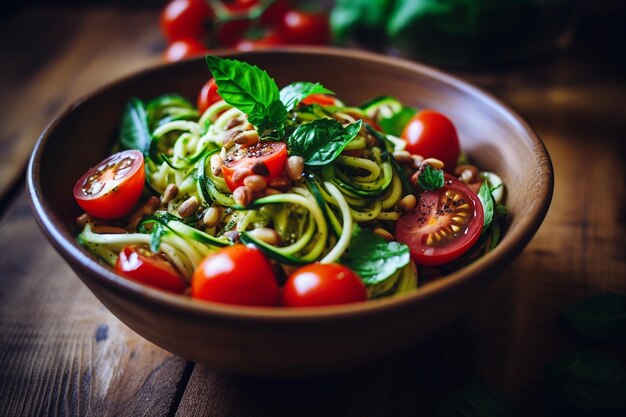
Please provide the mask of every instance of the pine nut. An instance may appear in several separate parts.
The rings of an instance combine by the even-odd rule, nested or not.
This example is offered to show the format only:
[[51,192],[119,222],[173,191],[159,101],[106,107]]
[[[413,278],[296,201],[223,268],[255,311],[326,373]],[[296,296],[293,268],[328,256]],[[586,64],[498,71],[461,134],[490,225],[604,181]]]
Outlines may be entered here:
[[247,177],[253,174],[250,168],[245,167],[241,167],[234,170],[232,177],[232,181],[235,183],[239,183],[245,179]]
[[244,186],[240,186],[234,190],[233,194],[233,198],[238,205],[245,207],[251,203],[252,199],[252,194],[251,190]]
[[427,158],[421,163],[427,165],[434,169],[443,169],[444,167],[444,163],[438,159],[434,158]]
[[405,151],[395,151],[397,152],[393,152],[393,156],[398,163],[404,165],[409,165],[413,163],[413,158],[411,154],[409,152]]
[[250,146],[255,144],[259,142],[259,136],[257,130],[245,130],[236,135],[233,139],[234,143],[244,146]]
[[267,196],[271,195],[282,194],[283,192],[274,188],[266,188],[265,191],[265,195]]
[[292,181],[289,178],[285,177],[278,177],[270,181],[269,186],[269,187],[277,189],[283,192],[289,191],[292,185]]
[[407,212],[412,210],[416,207],[417,203],[417,198],[413,195],[409,194],[404,197],[398,202],[397,207],[401,212]]
[[389,232],[386,230],[382,228],[375,228],[373,231],[374,233],[384,239],[384,240],[389,242],[394,240],[394,236]]
[[259,175],[251,175],[244,178],[244,185],[252,191],[257,192],[265,190],[267,187],[267,181],[263,176]]
[[261,227],[263,228],[256,228],[248,233],[257,239],[258,239],[268,244],[273,245],[277,245],[280,243],[281,239],[280,235],[273,229],[269,228]]
[[240,133],[243,131],[240,129],[232,129],[234,130],[227,131],[224,137],[223,138],[223,147],[227,150],[235,146],[234,138]]
[[76,223],[80,229],[83,229],[87,223],[91,221],[93,219],[92,218],[89,214],[85,213],[84,213],[77,217],[76,218]]
[[243,122],[243,121],[239,119],[232,119],[228,124],[226,127],[226,130],[229,130],[239,126],[244,123]]
[[151,196],[144,204],[144,205],[137,210],[133,214],[130,218],[127,228],[128,231],[135,231],[138,224],[142,217],[147,215],[152,214],[160,207],[161,201],[157,196]]
[[224,160],[222,158],[219,154],[213,154],[210,159],[210,162],[211,170],[214,176],[218,176],[222,173],[221,169],[223,164],[224,164]]
[[290,179],[294,181],[300,180],[304,169],[304,159],[300,156],[290,156],[287,160],[285,164],[285,168],[286,172]]
[[178,214],[182,217],[189,217],[195,214],[199,207],[199,204],[196,197],[192,196],[181,204],[178,209]]
[[173,200],[177,196],[179,191],[177,186],[174,184],[168,184],[162,196],[161,197],[161,204],[163,205],[167,204]]
[[476,182],[479,180],[478,175],[478,169],[476,166],[467,164],[469,165],[462,165],[458,166],[455,170],[455,174],[459,179],[461,181],[467,184],[471,184]]
[[92,229],[93,233],[104,234],[125,234],[128,230],[118,227],[103,225],[94,225]]
[[210,206],[206,211],[203,217],[203,222],[208,228],[212,228],[216,226],[219,222],[221,218],[222,213],[220,208],[216,206]]

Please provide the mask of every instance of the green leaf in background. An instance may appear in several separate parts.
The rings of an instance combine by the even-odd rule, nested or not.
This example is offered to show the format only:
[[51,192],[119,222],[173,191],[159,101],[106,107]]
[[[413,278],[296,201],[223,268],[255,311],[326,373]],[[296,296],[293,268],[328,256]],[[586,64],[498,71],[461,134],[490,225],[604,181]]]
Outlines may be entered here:
[[253,110],[253,111],[248,114],[248,121],[258,128],[259,132],[263,132],[267,130],[278,129],[280,128],[287,117],[287,111],[280,100],[276,100],[268,106],[258,103]]
[[477,380],[472,380],[460,389],[452,393],[437,404],[434,411],[434,416],[439,417],[514,417],[519,415],[509,400],[501,394]]
[[161,239],[165,231],[165,229],[160,222],[154,222],[153,227],[151,233],[150,250],[154,253],[158,253],[160,249]]
[[622,340],[626,338],[626,296],[613,293],[605,293],[582,301],[575,305],[564,311],[561,316],[564,321],[569,327],[582,336],[592,339],[604,342],[612,342]]
[[579,350],[565,352],[547,364],[544,368],[546,375],[546,387],[551,398],[560,402],[563,406],[580,411],[605,411],[626,410],[626,364],[616,359],[604,356],[591,351]]
[[337,158],[351,140],[357,135],[361,128],[362,124],[361,120],[349,125],[344,128],[340,122],[332,119],[318,119],[308,123],[302,124],[291,134],[287,140],[287,144],[291,154],[302,156],[306,166],[321,166],[329,164]]
[[490,187],[487,181],[484,181],[479,189],[478,196],[480,200],[483,207],[484,217],[483,229],[483,233],[485,232],[492,221],[494,214],[494,199],[491,193]]
[[330,17],[330,22],[335,38],[342,41],[352,33],[359,28],[383,32],[390,12],[395,2],[394,0],[336,0],[335,4]]
[[425,0],[397,0],[388,20],[387,27],[387,32],[389,36],[394,37],[401,35],[406,32],[412,30],[414,25],[420,21],[425,20],[436,21],[441,16],[445,16],[454,12],[454,10],[459,2],[455,1]]
[[357,228],[353,234],[350,246],[347,253],[341,259],[341,263],[347,266],[359,275],[365,284],[369,286],[379,284],[387,279],[400,269],[406,266],[410,260],[410,252],[407,245],[397,242],[387,242],[379,236],[368,229],[362,228]]
[[127,104],[123,113],[119,138],[120,147],[122,150],[127,149],[136,149],[147,155],[149,151],[151,142],[151,135],[148,126],[148,118],[146,108],[143,102],[136,98],[132,98]]
[[411,118],[418,112],[414,109],[409,107],[403,107],[402,110],[396,113],[391,117],[382,119],[378,121],[379,124],[384,131],[389,134],[400,137],[401,136],[405,126],[406,126]]
[[418,179],[419,184],[422,189],[427,190],[435,190],[441,188],[444,184],[444,175],[443,170],[439,169],[434,169],[427,165],[423,171],[419,174]]
[[326,88],[319,83],[303,82],[295,82],[286,86],[280,90],[280,100],[284,105],[287,111],[291,111],[305,98],[313,94],[334,94],[332,91]]

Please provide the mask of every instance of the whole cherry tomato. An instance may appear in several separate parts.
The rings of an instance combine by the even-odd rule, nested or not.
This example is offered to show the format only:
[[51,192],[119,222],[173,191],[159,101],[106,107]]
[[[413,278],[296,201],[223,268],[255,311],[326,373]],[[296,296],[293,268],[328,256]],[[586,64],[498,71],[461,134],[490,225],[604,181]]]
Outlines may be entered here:
[[175,41],[169,45],[163,55],[163,60],[166,62],[175,62],[188,58],[206,54],[208,51],[201,42],[190,38]]
[[271,264],[258,249],[239,244],[224,248],[207,256],[197,267],[194,272],[191,285],[192,291],[192,297],[220,303],[253,306],[275,306],[279,299],[279,288]]
[[221,100],[222,99],[218,92],[218,88],[214,78],[210,78],[207,82],[202,88],[199,93],[197,101],[198,109],[201,114],[205,112],[211,105]]
[[339,264],[311,264],[298,269],[290,275],[283,289],[282,304],[287,307],[305,307],[343,304],[364,301],[368,298],[365,286],[357,274],[347,267]]
[[276,27],[283,21],[284,17],[291,9],[292,0],[277,0],[266,8],[262,14],[260,20],[261,24],[271,27]]
[[129,213],[140,197],[143,189],[145,180],[144,161],[142,153],[136,150],[126,150],[110,156],[95,166],[89,169],[75,184],[73,191],[73,195],[80,207],[92,216],[105,219],[113,219],[121,217]]
[[207,32],[207,23],[213,18],[214,14],[206,0],[172,0],[163,9],[160,17],[161,29],[167,40],[171,42],[183,39],[195,39],[199,41],[203,40]]
[[450,120],[444,115],[432,110],[422,110],[410,119],[403,131],[402,138],[407,142],[406,149],[410,153],[423,156],[425,158],[436,158],[440,160],[444,163],[444,169],[449,172],[454,171],[460,154],[460,145],[456,129]]
[[243,178],[236,182],[232,179],[236,170],[241,169],[245,169],[256,170],[258,174],[266,177],[268,182],[274,179],[285,175],[285,164],[287,157],[287,148],[284,142],[263,141],[248,147],[233,147],[228,150],[222,166],[222,173],[225,181],[231,191],[233,191],[238,187],[243,185]]
[[118,273],[135,281],[154,287],[168,291],[178,293],[182,293],[188,286],[186,282],[175,269],[170,262],[160,255],[152,253],[149,249],[138,246],[127,246],[121,252],[115,265],[115,269]]
[[252,39],[246,38],[242,39],[235,45],[235,49],[242,51],[248,51],[256,49],[261,49],[269,47],[281,45],[285,43],[281,37],[277,33],[269,32],[259,38]]
[[425,191],[421,196],[415,210],[402,215],[396,223],[396,237],[399,242],[404,243],[409,247],[412,259],[417,265],[434,266],[443,265],[457,258],[469,250],[479,238],[483,227],[484,219],[484,211],[479,198],[468,186],[446,174],[444,186],[437,190]]
[[289,10],[283,17],[282,21],[276,26],[278,34],[284,39],[286,43],[295,44],[304,44],[321,45],[328,44],[330,40],[330,28],[327,14],[323,13],[312,13],[296,10]]

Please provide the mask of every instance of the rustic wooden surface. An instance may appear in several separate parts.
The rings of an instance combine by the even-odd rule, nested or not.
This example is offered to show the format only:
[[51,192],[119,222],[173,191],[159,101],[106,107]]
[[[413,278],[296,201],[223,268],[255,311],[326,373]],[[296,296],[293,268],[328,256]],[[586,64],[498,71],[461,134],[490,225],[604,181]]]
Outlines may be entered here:
[[476,377],[508,397],[523,415],[547,415],[542,366],[557,353],[576,345],[558,322],[559,311],[588,295],[609,291],[626,293],[626,178],[624,174],[626,123],[626,60],[608,49],[601,37],[613,34],[600,31],[596,42],[580,36],[570,51],[513,68],[463,74],[511,105],[539,132],[552,156],[556,174],[556,186],[552,206],[544,224],[525,251],[461,320],[421,345],[354,373],[307,380],[286,381],[249,378],[218,372],[174,356],[140,338],[109,313],[87,290],[41,235],[30,212],[22,186],[27,157],[37,137],[48,122],[73,100],[117,77],[157,62],[163,46],[156,24],[157,11],[98,8],[69,9],[40,7],[27,9],[1,22],[0,120],[0,414],[11,416],[35,415],[220,416],[406,416],[425,414],[465,376]]

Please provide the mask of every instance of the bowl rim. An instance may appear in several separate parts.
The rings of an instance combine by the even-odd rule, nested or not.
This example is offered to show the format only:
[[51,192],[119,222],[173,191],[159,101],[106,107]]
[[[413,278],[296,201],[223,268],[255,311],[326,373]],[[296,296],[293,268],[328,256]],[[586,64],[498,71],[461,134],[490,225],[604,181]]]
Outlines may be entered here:
[[333,56],[367,61],[413,71],[434,81],[449,85],[476,99],[485,102],[517,130],[525,133],[524,138],[536,157],[536,167],[532,173],[538,181],[538,198],[529,215],[519,219],[518,232],[511,236],[510,230],[495,249],[457,271],[431,282],[415,291],[405,294],[357,303],[332,306],[289,309],[278,307],[263,307],[235,306],[192,299],[188,296],[173,294],[143,285],[119,276],[107,267],[102,265],[77,244],[74,236],[64,229],[63,223],[44,198],[39,167],[48,141],[60,122],[83,103],[113,87],[126,83],[137,77],[143,77],[169,67],[184,66],[203,59],[202,57],[174,63],[154,65],[116,79],[74,101],[45,128],[34,146],[27,168],[27,188],[30,206],[42,231],[60,254],[67,260],[71,258],[102,285],[127,298],[131,297],[137,302],[152,304],[178,313],[207,315],[224,319],[276,323],[307,322],[378,314],[408,307],[413,304],[436,297],[455,287],[468,283],[485,272],[517,256],[527,244],[540,226],[548,210],[553,195],[554,177],[552,162],[545,146],[537,134],[516,112],[486,91],[459,78],[424,64],[370,52],[330,47],[281,47],[244,52],[230,50],[216,51],[215,54],[225,57],[242,57],[267,54],[295,54],[321,56]]

